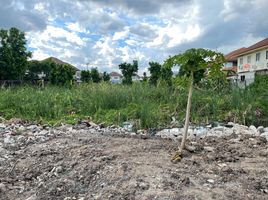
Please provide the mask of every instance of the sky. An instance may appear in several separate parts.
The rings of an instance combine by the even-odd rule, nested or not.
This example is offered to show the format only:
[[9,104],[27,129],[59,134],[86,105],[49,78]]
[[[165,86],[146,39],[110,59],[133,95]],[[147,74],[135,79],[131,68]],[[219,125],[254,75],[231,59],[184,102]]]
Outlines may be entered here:
[[0,0],[0,28],[7,29],[15,26],[26,33],[28,49],[33,52],[32,59],[41,60],[51,56],[56,57],[81,69],[89,69],[96,66],[99,71],[119,71],[118,65],[123,62],[131,62],[137,59],[139,63],[139,75],[148,70],[148,62],[153,61],[161,63],[170,56],[181,53],[190,48],[206,48],[221,52],[225,54],[238,48],[249,46],[268,36],[268,0]]

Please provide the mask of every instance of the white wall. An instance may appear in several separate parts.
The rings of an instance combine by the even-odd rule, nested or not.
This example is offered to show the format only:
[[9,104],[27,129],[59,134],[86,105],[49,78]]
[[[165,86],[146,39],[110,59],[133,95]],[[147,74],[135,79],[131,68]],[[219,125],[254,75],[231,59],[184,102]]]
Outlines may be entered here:
[[[266,59],[266,51],[268,51],[268,48],[265,49],[251,53],[238,57],[238,73],[250,71],[262,70],[263,69],[268,69],[268,59]],[[260,60],[258,61],[256,61],[256,54],[259,53],[260,53]],[[248,56],[250,56],[250,62],[248,62]],[[241,58],[243,59],[243,63],[241,63]]]
[[[237,78],[238,80],[238,81],[242,82],[245,82],[246,85],[248,85],[254,82],[255,74],[255,72],[254,71],[251,71],[247,72],[239,73]],[[240,77],[244,76],[245,80],[243,81],[242,80],[242,78]]]
[[122,80],[120,76],[111,76],[110,78],[110,82],[114,83],[118,83],[118,84],[122,83]]

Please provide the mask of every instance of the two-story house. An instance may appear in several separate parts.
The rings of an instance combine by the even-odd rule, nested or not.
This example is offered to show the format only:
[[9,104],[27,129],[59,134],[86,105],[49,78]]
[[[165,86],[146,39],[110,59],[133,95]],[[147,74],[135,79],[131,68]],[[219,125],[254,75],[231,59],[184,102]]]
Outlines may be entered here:
[[111,83],[120,84],[122,83],[122,75],[116,72],[111,72],[110,75],[110,79]]
[[254,78],[256,73],[261,74],[268,74],[268,38],[265,39],[249,47],[244,51],[242,53],[238,54],[237,59],[238,66],[237,70],[238,76],[238,80],[245,83],[245,85],[249,85],[250,83],[254,82]]
[[222,71],[226,72],[227,76],[227,79],[232,80],[235,82],[236,82],[237,78],[237,59],[239,54],[240,54],[247,50],[246,49],[245,47],[238,49],[231,52],[224,56],[225,60],[225,61],[224,65],[222,69]]

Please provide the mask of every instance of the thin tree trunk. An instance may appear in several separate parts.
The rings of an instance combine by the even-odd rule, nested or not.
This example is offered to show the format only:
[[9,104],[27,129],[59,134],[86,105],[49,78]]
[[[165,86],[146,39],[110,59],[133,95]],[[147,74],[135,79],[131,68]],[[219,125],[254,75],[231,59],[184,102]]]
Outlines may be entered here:
[[191,72],[191,80],[189,88],[188,98],[187,105],[186,115],[185,119],[184,132],[181,144],[181,149],[180,147],[181,152],[185,147],[185,144],[187,136],[189,124],[190,116],[191,104],[192,100],[193,84],[194,81],[193,72]]

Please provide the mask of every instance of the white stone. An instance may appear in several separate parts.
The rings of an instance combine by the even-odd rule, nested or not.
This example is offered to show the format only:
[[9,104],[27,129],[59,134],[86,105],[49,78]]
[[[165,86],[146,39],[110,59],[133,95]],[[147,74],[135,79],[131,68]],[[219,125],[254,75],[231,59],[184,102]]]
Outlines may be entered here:
[[7,150],[1,147],[0,148],[0,155],[2,155],[7,154]]
[[8,136],[4,138],[4,143],[7,144],[11,144],[15,142],[16,141],[12,138],[11,137],[9,134]]
[[37,129],[39,127],[36,125],[29,125],[31,126],[27,126],[27,130],[32,130],[32,131]]
[[242,134],[243,132],[248,130],[248,127],[243,125],[235,124],[234,125],[232,129],[234,130],[234,133],[238,134]]
[[205,150],[209,152],[213,152],[214,151],[214,147],[206,146],[205,145],[204,150]]
[[42,130],[42,131],[34,133],[35,136],[44,136],[48,134],[50,132],[46,130]]
[[2,123],[0,123],[0,129],[5,129],[6,127],[6,125]]
[[257,130],[259,133],[263,133],[264,131],[264,127],[263,126],[259,126],[257,129]]
[[172,137],[180,135],[183,133],[177,128],[173,128],[171,129],[164,129],[156,133],[156,135],[161,137],[164,138],[174,138]]
[[224,135],[230,135],[234,133],[234,130],[231,128],[224,128]]
[[244,135],[254,136],[257,132],[255,132],[251,130],[245,130],[243,131],[239,134]]
[[209,183],[213,183],[216,182],[212,179],[208,179],[207,182]]
[[213,130],[216,131],[224,131],[224,127],[222,126],[217,126],[219,127],[214,127]]
[[265,132],[260,135],[261,137],[265,137],[268,142],[268,132]]
[[224,135],[224,132],[222,131],[214,131],[212,128],[207,134],[207,136],[213,136],[220,137]]
[[252,124],[249,128],[249,130],[254,131],[252,132],[257,133],[257,128],[253,125]]
[[0,183],[0,192],[6,192],[6,186],[2,183]]
[[203,127],[196,127],[193,132],[194,135],[198,137],[201,136],[206,135],[208,131],[208,129]]
[[36,200],[37,198],[36,194],[35,194],[31,196],[26,199],[27,200]]

